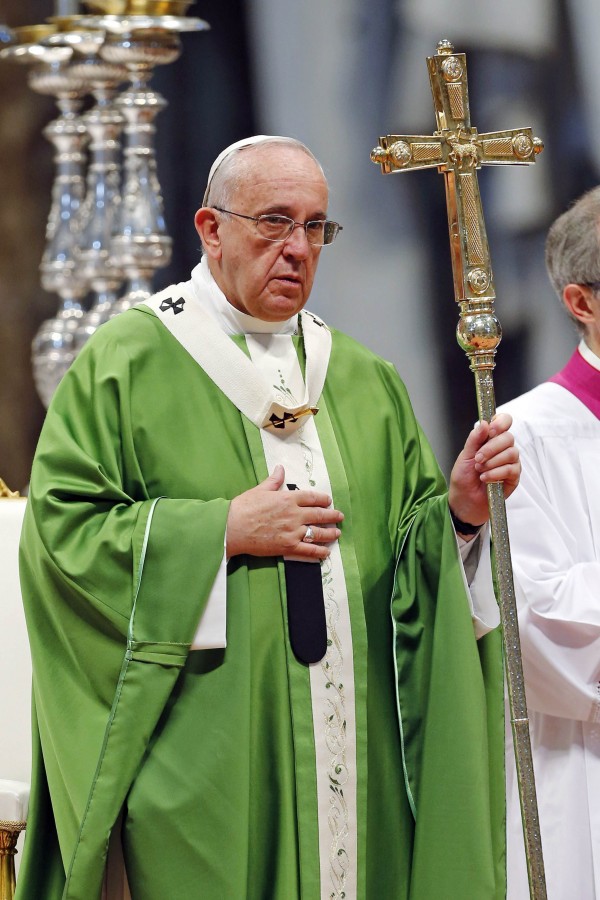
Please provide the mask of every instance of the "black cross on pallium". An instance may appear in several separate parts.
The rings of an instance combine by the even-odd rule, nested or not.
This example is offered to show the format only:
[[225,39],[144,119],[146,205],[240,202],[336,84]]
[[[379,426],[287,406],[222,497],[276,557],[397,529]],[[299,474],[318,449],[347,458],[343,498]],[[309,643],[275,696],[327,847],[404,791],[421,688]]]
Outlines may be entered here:
[[175,316],[181,312],[183,312],[185,301],[182,297],[175,301],[171,298],[165,298],[160,305],[160,311],[166,311],[171,308]]
[[318,407],[305,407],[298,410],[296,413],[284,412],[283,417],[280,417],[273,413],[265,427],[271,427],[284,430],[287,424],[293,424],[302,418],[311,415],[315,416],[318,412]]
[[269,420],[271,424],[274,428],[281,429],[285,429],[286,423],[290,423],[291,424],[297,422],[297,416],[287,412],[285,412],[282,418],[277,416],[275,413],[272,414]]

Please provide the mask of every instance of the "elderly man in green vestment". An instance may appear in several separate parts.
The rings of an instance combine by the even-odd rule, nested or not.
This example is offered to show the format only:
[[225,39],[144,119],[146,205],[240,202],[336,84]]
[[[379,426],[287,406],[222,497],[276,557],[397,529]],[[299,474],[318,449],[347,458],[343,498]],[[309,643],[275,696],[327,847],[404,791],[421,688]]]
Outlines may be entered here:
[[504,897],[502,673],[489,561],[486,482],[504,480],[507,495],[519,480],[519,463],[506,416],[478,425],[468,437],[447,488],[393,367],[305,310],[322,247],[332,243],[341,226],[327,219],[328,193],[323,171],[308,149],[292,139],[258,136],[231,146],[213,164],[203,205],[194,219],[205,253],[192,276],[106,324],[82,351],[56,392],[37,449],[22,545],[22,581],[32,650],[35,736],[31,815],[17,895],[24,900],[97,900],[101,895],[110,835],[118,830],[133,900],[342,900],[499,900]]

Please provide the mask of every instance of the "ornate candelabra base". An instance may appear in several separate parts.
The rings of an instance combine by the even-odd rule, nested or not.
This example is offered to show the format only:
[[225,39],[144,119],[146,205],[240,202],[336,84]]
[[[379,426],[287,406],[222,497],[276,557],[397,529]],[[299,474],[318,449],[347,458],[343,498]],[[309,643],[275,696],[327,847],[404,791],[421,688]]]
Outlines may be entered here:
[[26,828],[26,823],[22,822],[0,821],[0,900],[13,900],[16,884],[14,858],[17,852],[16,846],[20,833]]

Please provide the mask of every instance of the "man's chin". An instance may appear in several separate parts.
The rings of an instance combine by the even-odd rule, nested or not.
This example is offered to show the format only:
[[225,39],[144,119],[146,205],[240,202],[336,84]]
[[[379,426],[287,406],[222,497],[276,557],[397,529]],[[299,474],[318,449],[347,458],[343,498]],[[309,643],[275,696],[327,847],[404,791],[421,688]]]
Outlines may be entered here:
[[271,294],[268,300],[262,306],[260,317],[268,321],[284,321],[290,318],[299,312],[305,305],[305,299],[303,291],[299,290],[291,292],[285,290]]
[[257,317],[264,321],[271,322],[283,322],[288,320],[301,311],[302,307],[295,306],[288,308],[271,309],[260,312],[262,313]]

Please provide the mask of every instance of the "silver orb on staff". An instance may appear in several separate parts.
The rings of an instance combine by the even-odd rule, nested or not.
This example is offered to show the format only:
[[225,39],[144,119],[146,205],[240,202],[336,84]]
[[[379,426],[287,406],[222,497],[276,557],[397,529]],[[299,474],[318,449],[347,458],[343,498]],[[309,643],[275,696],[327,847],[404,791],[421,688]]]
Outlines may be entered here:
[[[455,297],[460,309],[457,337],[474,373],[479,417],[489,422],[496,412],[492,374],[497,347],[501,339],[501,328],[494,312],[495,293],[489,250],[476,171],[483,165],[531,165],[544,146],[529,128],[479,134],[470,121],[466,58],[465,53],[455,53],[451,42],[444,40],[439,42],[436,55],[427,59],[437,125],[432,135],[384,135],[371,154],[372,161],[380,165],[384,174],[436,167],[444,177]],[[492,536],[495,552],[494,569],[502,624],[508,691],[531,899],[543,900],[547,897],[529,731],[506,512],[502,483],[487,485]]]

